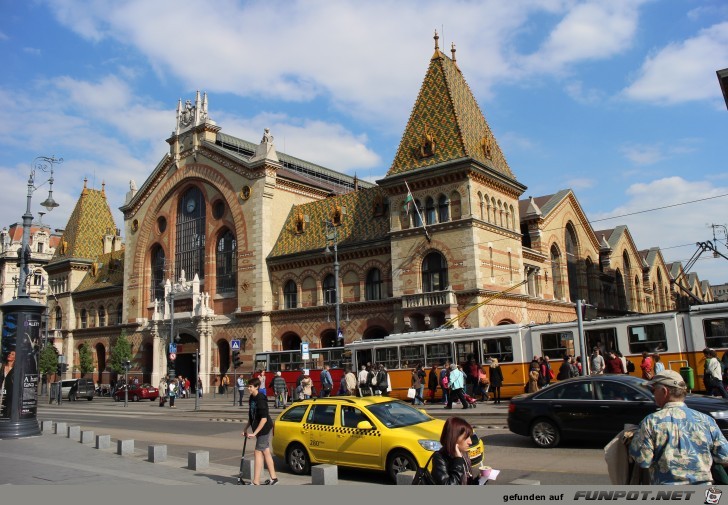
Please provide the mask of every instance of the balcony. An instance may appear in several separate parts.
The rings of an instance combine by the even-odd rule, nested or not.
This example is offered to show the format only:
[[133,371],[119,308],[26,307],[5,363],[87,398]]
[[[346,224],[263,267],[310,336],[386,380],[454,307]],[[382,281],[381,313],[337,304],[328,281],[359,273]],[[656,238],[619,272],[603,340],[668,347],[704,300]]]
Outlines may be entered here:
[[416,294],[402,296],[402,309],[408,309],[425,308],[440,307],[455,306],[457,302],[456,301],[455,292],[448,290],[444,291],[440,291]]

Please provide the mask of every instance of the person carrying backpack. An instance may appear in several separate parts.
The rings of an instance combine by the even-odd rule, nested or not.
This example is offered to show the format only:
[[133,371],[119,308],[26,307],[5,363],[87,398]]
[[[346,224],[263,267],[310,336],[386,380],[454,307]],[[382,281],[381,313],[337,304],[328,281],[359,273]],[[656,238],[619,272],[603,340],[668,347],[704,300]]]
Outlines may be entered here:
[[331,391],[333,387],[333,381],[330,372],[330,365],[325,364],[323,370],[320,375],[321,389],[321,397],[328,397],[331,395]]

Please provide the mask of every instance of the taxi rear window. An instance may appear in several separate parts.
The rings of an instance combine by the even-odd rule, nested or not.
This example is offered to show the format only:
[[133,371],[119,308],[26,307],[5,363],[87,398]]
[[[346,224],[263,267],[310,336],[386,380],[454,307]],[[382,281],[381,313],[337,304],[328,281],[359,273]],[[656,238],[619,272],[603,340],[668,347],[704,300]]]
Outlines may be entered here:
[[287,411],[282,414],[279,420],[281,421],[296,422],[301,422],[305,414],[308,406],[306,405],[299,406],[293,407]]

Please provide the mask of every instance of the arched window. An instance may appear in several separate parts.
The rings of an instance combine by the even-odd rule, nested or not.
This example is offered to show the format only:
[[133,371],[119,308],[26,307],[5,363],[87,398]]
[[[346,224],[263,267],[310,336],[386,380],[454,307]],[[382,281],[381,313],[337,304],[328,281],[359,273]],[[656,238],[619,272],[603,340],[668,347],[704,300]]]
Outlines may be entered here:
[[426,199],[425,208],[425,216],[426,224],[431,225],[436,223],[436,213],[435,204],[433,198],[428,196]]
[[366,289],[365,294],[366,300],[378,300],[382,299],[382,284],[381,271],[377,268],[373,268],[368,271],[366,278]]
[[461,207],[461,196],[459,192],[453,191],[450,197],[450,215],[452,220],[459,220],[462,214]]
[[117,305],[117,324],[121,325],[122,324],[123,314],[123,306],[121,303]]
[[598,296],[599,296],[598,283],[598,274],[595,266],[591,259],[587,257],[586,262],[587,288],[587,299],[590,303],[595,305],[599,303]]
[[297,288],[296,284],[293,280],[289,280],[284,287],[284,306],[288,309],[297,307]]
[[617,308],[620,310],[627,310],[627,303],[626,298],[625,287],[623,277],[621,272],[618,268],[615,275],[615,279],[617,294]]
[[62,327],[62,311],[60,307],[56,307],[55,310],[55,329],[61,329]]
[[104,306],[103,305],[99,307],[98,311],[99,323],[99,327],[103,327],[107,325],[106,316],[106,311]]
[[510,225],[510,229],[515,230],[516,230],[516,226],[515,217],[514,207],[512,205],[509,207],[510,211],[510,217],[511,221]]
[[483,220],[485,219],[485,205],[483,196],[481,192],[478,192],[478,196],[480,211],[480,219]]
[[179,201],[177,213],[175,257],[175,273],[177,278],[181,277],[181,273],[184,269],[186,279],[192,280],[196,273],[202,281],[205,275],[204,269],[205,257],[206,228],[205,223],[205,201],[202,192],[195,186],[186,191]]
[[[447,197],[444,195],[440,195],[438,201],[438,221],[442,223],[449,221],[449,203]],[[481,220],[482,218],[482,195],[481,197]]]
[[81,312],[80,316],[81,322],[81,328],[83,329],[88,327],[88,313],[86,309],[82,309]]
[[413,208],[412,206],[409,211],[412,216],[413,227],[417,227],[422,226],[422,222],[421,217],[419,212],[420,212],[422,208],[420,200],[415,200],[415,204]]
[[152,251],[151,260],[151,274],[150,293],[151,301],[164,299],[165,264],[165,254],[163,249],[160,245],[155,245]]
[[333,274],[328,274],[324,279],[322,285],[324,304],[336,304],[336,291],[335,278]]
[[568,284],[569,292],[569,299],[574,302],[579,298],[578,267],[577,269],[578,257],[578,245],[575,231],[572,224],[568,223],[565,230],[566,265],[567,267]]
[[551,248],[550,253],[552,281],[553,287],[554,299],[558,300],[563,299],[563,291],[561,269],[561,255],[555,243]]
[[634,298],[633,287],[631,283],[631,263],[626,249],[623,253],[623,272],[625,284],[624,289],[626,297],[626,310],[632,310],[634,306]]
[[218,293],[234,293],[237,285],[237,258],[236,241],[235,237],[230,230],[226,230],[218,240],[216,251],[216,281]]
[[443,255],[438,252],[431,252],[424,258],[422,266],[422,288],[423,292],[442,291],[446,289],[448,285],[448,273],[446,260]]
[[634,280],[635,292],[635,304],[634,304],[636,312],[642,312],[641,293],[641,284],[638,276],[635,276]]

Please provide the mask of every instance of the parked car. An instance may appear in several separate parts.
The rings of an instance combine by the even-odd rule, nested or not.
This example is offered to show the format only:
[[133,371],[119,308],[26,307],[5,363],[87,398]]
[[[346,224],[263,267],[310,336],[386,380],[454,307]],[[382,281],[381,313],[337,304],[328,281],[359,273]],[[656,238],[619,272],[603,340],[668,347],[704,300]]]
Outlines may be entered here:
[[[626,375],[597,375],[568,379],[560,381],[537,392],[513,397],[509,405],[508,426],[511,432],[521,435],[530,436],[536,445],[544,448],[557,446],[562,439],[611,439],[623,429],[625,424],[639,424],[644,417],[658,409],[651,391],[643,386],[648,382],[642,378]],[[687,406],[714,418],[724,435],[728,435],[728,400],[698,395],[688,395],[685,400]]]
[[[145,399],[152,401],[156,400],[159,396],[159,389],[149,384],[134,385],[133,384],[128,386],[129,387],[128,400],[136,402]],[[115,392],[113,396],[115,401],[122,401],[124,398],[127,385],[121,385]]]
[[61,381],[61,390],[62,398],[67,399],[70,401],[74,401],[80,398],[85,398],[89,401],[93,400],[95,393],[95,383],[90,379],[78,378],[80,379],[70,379]]
[[[297,402],[282,412],[275,423],[275,433],[272,444],[273,453],[286,461],[292,472],[296,474],[309,473],[311,464],[323,463],[385,471],[394,481],[398,472],[413,470],[425,465],[432,454],[441,447],[439,440],[444,424],[443,420],[435,419],[408,404],[396,399],[371,396],[367,397],[333,397],[308,399]],[[473,443],[469,452],[473,465],[477,465],[483,458],[483,442],[473,435]]]

